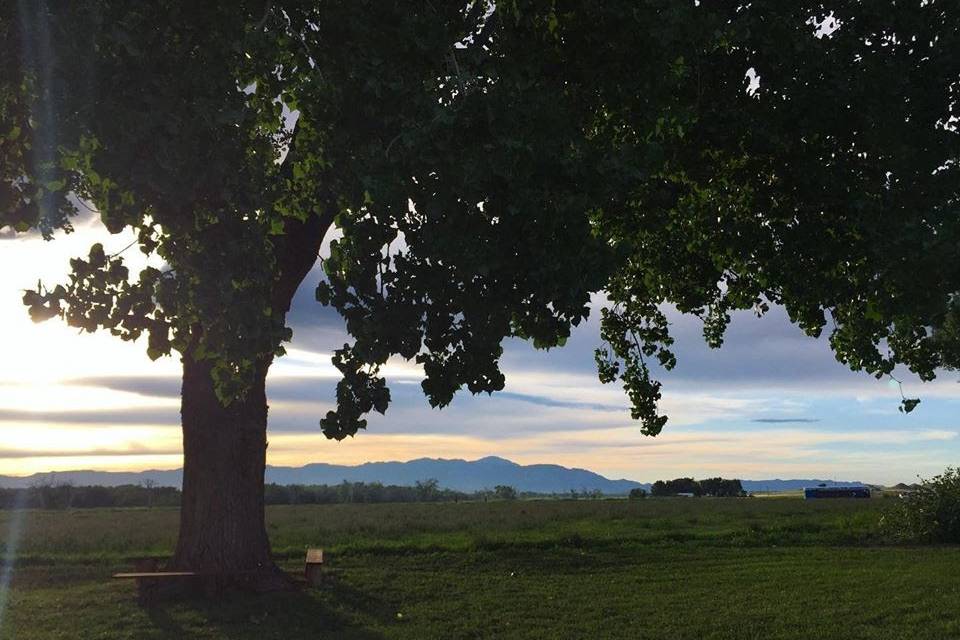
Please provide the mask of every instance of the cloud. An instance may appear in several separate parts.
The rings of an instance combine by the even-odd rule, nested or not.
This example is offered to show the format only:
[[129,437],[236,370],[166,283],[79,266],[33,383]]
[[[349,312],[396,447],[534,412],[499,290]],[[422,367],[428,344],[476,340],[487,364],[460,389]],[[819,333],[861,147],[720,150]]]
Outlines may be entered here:
[[181,387],[181,381],[178,377],[168,376],[100,376],[77,378],[65,381],[64,384],[85,387],[99,387],[111,390],[154,397],[176,399],[180,397]]
[[[592,430],[619,427],[639,429],[638,423],[631,419],[622,390],[614,386],[605,386],[589,375],[529,371],[512,376],[506,391],[474,396],[465,391],[458,394],[451,405],[442,410],[431,409],[418,384],[398,384],[405,381],[416,383],[415,372],[400,370],[405,378],[392,381],[392,404],[386,415],[370,414],[367,433],[416,434],[466,433],[495,434],[505,438],[521,434],[558,431]],[[0,419],[8,422],[98,424],[178,425],[179,380],[171,376],[104,376],[69,380],[66,385],[79,389],[105,389],[138,400],[143,406],[115,406],[110,408],[78,410],[69,406],[40,412],[0,407]],[[271,432],[317,432],[320,417],[333,408],[336,379],[323,376],[276,375],[268,379],[269,419]],[[692,392],[671,392],[664,395],[662,406],[671,418],[669,428],[681,425],[734,420],[749,412],[772,414],[785,410],[794,411],[796,407],[779,399],[751,398]],[[310,359],[299,352],[301,363]]]
[[605,475],[625,477],[642,481],[686,475],[701,477],[716,475],[745,478],[806,477],[813,475],[836,479],[889,482],[912,478],[918,472],[931,473],[950,464],[958,435],[956,431],[932,429],[913,431],[877,430],[870,432],[833,432],[822,429],[786,429],[748,433],[733,429],[679,428],[666,431],[655,439],[645,438],[630,430],[612,430],[592,433],[557,433],[524,446],[523,456],[543,456],[562,464],[575,464],[601,470]]
[[820,421],[819,419],[811,418],[756,418],[749,421],[759,423],[777,424],[798,423],[815,423]]
[[[635,427],[597,424],[588,429],[562,429],[525,431],[507,423],[513,430],[491,428],[484,430],[473,424],[463,431],[393,431],[376,428],[341,442],[327,440],[318,431],[270,431],[268,457],[269,464],[296,466],[315,461],[344,464],[357,464],[373,460],[407,460],[420,457],[475,458],[495,454],[526,464],[547,462],[592,469],[605,475],[647,481],[683,475],[701,477],[720,475],[745,478],[818,477],[875,482],[894,482],[936,472],[951,462],[958,430],[942,429],[843,431],[824,428],[786,428],[746,433],[735,428],[676,427],[655,438],[643,437]],[[0,464],[0,473],[77,468],[140,468],[150,463],[163,469],[179,466],[179,436],[177,428],[124,428],[64,426],[0,451],[0,460],[9,458],[9,464]],[[73,434],[73,442],[61,443],[59,434]],[[488,417],[490,427],[504,421],[497,415]]]
[[540,406],[551,407],[577,409],[587,409],[597,411],[608,411],[624,412],[624,408],[623,404],[607,404],[584,402],[579,402],[567,401],[544,396],[531,395],[506,391],[497,392],[498,398],[524,402]]
[[0,459],[27,459],[41,457],[46,458],[79,457],[118,457],[168,455],[182,455],[182,448],[161,448],[142,446],[129,449],[120,448],[114,449],[91,449],[79,451],[66,449],[62,450],[34,450],[0,449]]
[[0,429],[14,428],[18,425],[35,424],[84,425],[117,425],[121,426],[134,425],[168,425],[179,426],[179,409],[172,407],[170,408],[121,408],[83,411],[69,410],[60,410],[39,412],[8,409],[0,408]]

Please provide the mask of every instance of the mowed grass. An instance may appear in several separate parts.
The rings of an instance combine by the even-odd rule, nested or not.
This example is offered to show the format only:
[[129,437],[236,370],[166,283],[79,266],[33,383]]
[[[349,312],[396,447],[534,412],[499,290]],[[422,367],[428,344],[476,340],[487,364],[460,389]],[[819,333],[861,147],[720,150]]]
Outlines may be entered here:
[[[176,531],[176,509],[24,512],[9,601],[0,625],[0,638],[571,638],[692,639],[789,638],[940,639],[960,637],[960,547],[907,548],[884,545],[877,524],[886,501],[768,499],[678,499],[496,502],[488,503],[292,506],[268,509],[268,525],[278,560],[293,572],[300,568],[305,546],[322,546],[329,551],[328,581],[320,588],[262,597],[235,595],[222,602],[179,601],[143,608],[136,603],[134,585],[108,578],[138,555],[171,553]],[[15,513],[0,513],[0,532],[7,532]]]

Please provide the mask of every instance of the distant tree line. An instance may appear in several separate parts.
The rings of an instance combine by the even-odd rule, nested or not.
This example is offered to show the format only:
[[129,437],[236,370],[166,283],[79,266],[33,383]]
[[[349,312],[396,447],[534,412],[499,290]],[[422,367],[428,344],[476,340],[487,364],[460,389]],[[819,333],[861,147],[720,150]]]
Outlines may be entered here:
[[176,488],[160,486],[148,482],[140,485],[123,485],[110,487],[100,486],[75,486],[68,484],[43,484],[20,489],[0,489],[0,509],[52,509],[175,506],[180,504],[180,490]]
[[[413,486],[386,485],[378,482],[344,482],[334,485],[291,485],[265,484],[265,504],[272,505],[366,503],[490,501],[507,501],[521,499],[602,499],[606,496],[598,489],[572,489],[565,493],[543,493],[520,491],[510,485],[497,485],[493,488],[470,492],[441,488],[437,479],[420,480]],[[67,483],[46,483],[18,489],[0,489],[0,509],[74,509],[78,508],[175,507],[181,504],[181,491],[175,487],[157,486],[155,482],[147,480],[138,485],[102,486],[77,486]],[[629,497],[638,497],[634,489]],[[705,480],[701,484],[713,481]]]
[[[656,497],[673,496],[688,494],[695,496],[728,497],[739,497],[747,495],[739,479],[726,479],[718,477],[699,480],[687,477],[664,481],[660,479],[651,485],[650,495]],[[634,496],[631,491],[631,497],[642,497]]]
[[604,497],[603,492],[598,489],[589,490],[585,488],[579,489],[581,490],[570,489],[568,493],[564,494],[549,494],[556,497],[568,498],[574,500],[581,499],[600,499]]
[[[520,497],[532,497],[536,494],[520,493],[512,486],[499,485],[494,488],[470,493],[441,488],[436,478],[419,481],[413,486],[386,485],[379,483],[349,482],[345,481],[337,485],[289,485],[267,484],[265,488],[265,503],[272,505],[307,504],[480,501],[493,500],[514,500]],[[20,489],[0,489],[0,509],[49,509],[180,506],[181,491],[173,487],[162,487],[147,481],[140,485],[102,486],[74,486],[70,484],[42,484]]]
[[[369,483],[359,482],[352,483],[345,481],[337,485],[285,485],[269,484],[265,486],[265,504],[311,504],[356,503],[423,502],[447,502],[501,500],[514,500],[522,496],[514,487],[506,485],[497,485],[493,490],[488,489],[472,492],[465,492],[441,488],[436,478],[419,481],[413,486],[386,485],[376,482]],[[529,497],[535,494],[524,493],[522,497]]]
[[289,485],[269,484],[265,485],[265,503],[269,505],[292,504],[378,503],[405,502],[450,502],[475,499],[475,495],[440,487],[438,481],[433,479],[419,481],[413,486],[386,485],[376,482],[369,483],[345,481],[337,485]]

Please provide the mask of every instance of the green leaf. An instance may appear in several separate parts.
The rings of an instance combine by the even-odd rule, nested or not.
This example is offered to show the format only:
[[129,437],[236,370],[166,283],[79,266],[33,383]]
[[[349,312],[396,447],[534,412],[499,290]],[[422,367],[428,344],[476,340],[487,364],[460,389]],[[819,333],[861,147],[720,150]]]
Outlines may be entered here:
[[899,408],[902,413],[910,413],[920,404],[921,400],[914,398],[910,399],[907,398],[903,399]]

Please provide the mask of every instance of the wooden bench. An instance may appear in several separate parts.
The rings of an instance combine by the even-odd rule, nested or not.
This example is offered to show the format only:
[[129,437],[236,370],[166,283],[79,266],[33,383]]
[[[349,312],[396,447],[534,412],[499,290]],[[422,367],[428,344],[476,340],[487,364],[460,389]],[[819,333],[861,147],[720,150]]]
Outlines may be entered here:
[[118,573],[111,576],[116,579],[133,579],[164,578],[187,577],[193,577],[203,575],[196,572],[133,572],[129,573]]
[[135,571],[137,572],[117,573],[112,575],[113,579],[130,579],[135,580],[138,593],[138,599],[142,602],[150,602],[159,595],[161,583],[171,580],[195,579],[203,575],[197,572],[185,571]]
[[[144,602],[152,600],[159,592],[161,583],[173,580],[201,579],[205,578],[214,580],[225,575],[216,573],[188,571],[165,571],[159,570],[163,558],[157,557],[135,558],[135,571],[112,574],[114,579],[127,579],[136,581],[139,599]],[[322,584],[323,578],[324,551],[320,548],[309,548],[306,553],[304,575],[308,584],[315,586]]]

